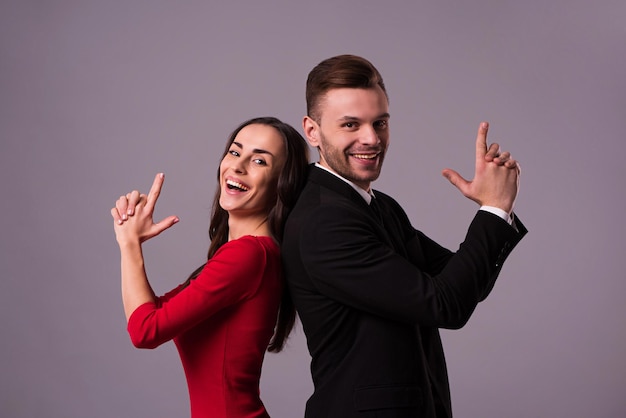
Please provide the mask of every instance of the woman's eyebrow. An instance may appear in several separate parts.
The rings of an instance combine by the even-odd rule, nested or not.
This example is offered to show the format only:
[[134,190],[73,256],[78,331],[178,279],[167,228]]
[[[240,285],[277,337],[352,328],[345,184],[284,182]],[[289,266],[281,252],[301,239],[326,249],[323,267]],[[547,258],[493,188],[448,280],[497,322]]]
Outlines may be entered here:
[[[275,156],[270,152],[266,150],[256,148],[252,150],[253,155],[254,154],[267,154],[273,157]],[[240,143],[235,141],[231,142],[240,148],[243,149],[243,145]]]

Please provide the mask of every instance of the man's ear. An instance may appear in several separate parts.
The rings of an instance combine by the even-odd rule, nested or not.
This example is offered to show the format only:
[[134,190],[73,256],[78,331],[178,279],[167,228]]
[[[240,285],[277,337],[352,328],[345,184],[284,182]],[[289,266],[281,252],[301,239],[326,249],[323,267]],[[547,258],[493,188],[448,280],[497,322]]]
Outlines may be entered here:
[[303,119],[303,130],[306,137],[310,145],[315,148],[319,147],[320,128],[318,124],[309,116],[305,116]]

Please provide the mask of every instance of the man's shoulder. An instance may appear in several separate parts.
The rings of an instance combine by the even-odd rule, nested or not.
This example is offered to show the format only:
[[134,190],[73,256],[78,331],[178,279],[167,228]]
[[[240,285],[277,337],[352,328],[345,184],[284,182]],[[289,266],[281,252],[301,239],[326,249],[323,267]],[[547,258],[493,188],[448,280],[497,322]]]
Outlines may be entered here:
[[338,210],[364,211],[367,207],[367,203],[353,190],[349,186],[343,190],[312,182],[308,182],[302,191],[289,217],[290,218],[295,216],[305,214],[312,217],[314,213],[322,212],[329,213]]
[[398,210],[404,212],[404,210],[398,202],[391,196],[379,190],[375,189],[373,191],[374,196],[387,207],[391,207],[395,210]]
[[308,178],[295,206],[298,207],[303,206],[310,209],[318,204],[331,204],[334,202],[351,202],[359,204],[363,199],[351,186],[334,175],[322,169],[313,166],[309,172]]
[[397,205],[398,204],[394,198],[387,194],[377,189],[373,189],[373,193],[375,197],[386,201],[388,202],[392,202]]
[[294,207],[288,216],[285,227],[287,232],[296,229],[305,229],[325,227],[338,222],[350,222],[367,216],[368,210],[366,201],[353,189],[349,185],[337,178],[328,178],[317,181],[310,176]]

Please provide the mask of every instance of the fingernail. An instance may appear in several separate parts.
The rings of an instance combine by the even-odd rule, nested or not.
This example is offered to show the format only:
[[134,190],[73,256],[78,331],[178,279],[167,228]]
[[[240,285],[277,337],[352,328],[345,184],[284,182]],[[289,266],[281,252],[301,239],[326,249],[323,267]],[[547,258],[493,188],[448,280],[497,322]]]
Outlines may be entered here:
[[117,223],[120,225],[124,222],[120,219],[118,219]]
[[132,215],[133,214],[133,210],[132,209],[128,209],[127,211],[128,215]]
[[127,214],[122,214],[122,220],[126,220],[127,218]]

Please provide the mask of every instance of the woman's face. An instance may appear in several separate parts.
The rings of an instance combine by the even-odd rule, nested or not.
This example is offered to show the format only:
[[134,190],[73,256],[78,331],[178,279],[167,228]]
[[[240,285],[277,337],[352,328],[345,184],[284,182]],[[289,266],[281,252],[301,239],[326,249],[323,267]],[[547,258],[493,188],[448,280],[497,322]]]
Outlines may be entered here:
[[278,178],[286,159],[286,152],[283,139],[279,132],[271,126],[260,124],[251,124],[240,130],[220,164],[220,206],[231,214],[255,216],[260,214],[266,215],[275,200],[277,183]]

